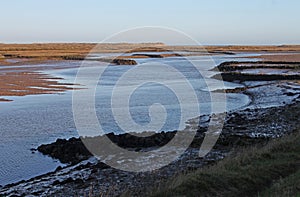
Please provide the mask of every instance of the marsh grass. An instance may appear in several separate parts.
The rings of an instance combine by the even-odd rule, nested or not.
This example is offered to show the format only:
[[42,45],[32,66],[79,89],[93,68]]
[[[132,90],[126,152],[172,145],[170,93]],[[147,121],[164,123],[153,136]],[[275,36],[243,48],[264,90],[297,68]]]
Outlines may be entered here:
[[273,140],[263,147],[254,147],[239,151],[233,155],[228,157],[215,165],[203,168],[191,173],[178,175],[174,177],[162,186],[153,190],[150,195],[153,196],[274,196],[300,196],[300,132],[296,133],[279,139]]
[[268,197],[270,196],[274,197],[291,196],[295,196],[300,197],[300,170],[297,171],[297,172],[285,178],[283,178],[274,183],[271,187],[265,190],[260,196],[264,197]]

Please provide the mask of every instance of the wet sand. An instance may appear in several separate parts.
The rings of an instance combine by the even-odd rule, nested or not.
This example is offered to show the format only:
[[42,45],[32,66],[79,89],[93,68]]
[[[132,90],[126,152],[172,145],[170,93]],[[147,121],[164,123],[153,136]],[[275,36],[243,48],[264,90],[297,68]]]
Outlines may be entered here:
[[59,82],[60,78],[55,77],[44,74],[39,72],[31,71],[33,69],[28,67],[27,71],[23,71],[19,72],[13,69],[8,69],[4,71],[0,71],[0,101],[13,101],[10,99],[6,99],[6,97],[11,96],[21,96],[41,94],[53,94],[62,92],[73,89],[72,86],[74,84],[63,83]]

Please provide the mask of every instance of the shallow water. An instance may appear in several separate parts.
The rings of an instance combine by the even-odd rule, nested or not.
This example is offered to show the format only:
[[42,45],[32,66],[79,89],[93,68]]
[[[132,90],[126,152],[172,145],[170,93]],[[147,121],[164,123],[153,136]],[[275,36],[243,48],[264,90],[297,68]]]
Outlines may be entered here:
[[[59,161],[55,161],[36,152],[32,153],[31,148],[35,148],[41,144],[53,142],[58,138],[69,138],[74,136],[78,136],[73,119],[72,108],[72,92],[68,92],[54,95],[38,95],[22,97],[10,97],[15,101],[8,103],[0,103],[0,123],[1,127],[0,132],[0,185],[4,185],[33,177],[48,172],[53,171],[57,166],[62,165]],[[174,130],[179,128],[178,118],[180,117],[180,107],[173,92],[169,91],[164,87],[154,83],[145,85],[140,88],[132,95],[130,103],[131,108],[130,112],[134,121],[142,125],[149,123],[149,107],[154,103],[162,103],[165,107],[168,113],[167,120],[161,129],[167,131]],[[106,72],[97,89],[96,96],[96,108],[98,117],[102,124],[105,131],[109,132],[122,133],[122,129],[115,123],[114,118],[111,114],[110,95],[116,81],[117,77],[132,68],[132,66],[111,66]],[[202,114],[210,113],[210,98],[206,88],[216,89],[223,88],[213,79],[207,78],[199,82],[193,70],[186,69],[186,60],[176,57],[171,58],[153,59],[150,61],[157,61],[171,65],[179,69],[188,77],[191,84],[196,91],[198,96]],[[43,67],[43,72],[59,77],[66,78],[61,82],[73,82],[80,62],[76,62],[68,63],[56,63],[65,69],[58,69],[54,70],[48,65]],[[227,94],[226,101],[227,110],[232,110],[240,108],[248,104],[250,99],[245,95],[239,94]],[[198,62],[202,73],[206,76],[210,76],[214,73],[208,70],[215,66],[206,62],[208,60],[198,57],[190,57],[193,61]],[[159,73],[158,77],[163,79],[179,88],[184,94],[185,89],[181,89],[182,80],[166,78],[164,73]],[[128,80],[121,90],[126,91],[134,84],[139,83],[143,80],[142,76],[136,76],[136,78]],[[215,56],[216,65],[235,56]],[[226,87],[236,87],[241,85],[231,83],[225,83]],[[138,63],[145,63],[150,59],[137,59]],[[187,108],[193,108],[195,103],[188,103]],[[219,100],[216,104],[223,104],[224,100]],[[85,69],[96,69],[92,66]],[[194,117],[185,117],[186,120]],[[85,85],[89,85],[89,79]],[[116,99],[123,99],[121,96]]]

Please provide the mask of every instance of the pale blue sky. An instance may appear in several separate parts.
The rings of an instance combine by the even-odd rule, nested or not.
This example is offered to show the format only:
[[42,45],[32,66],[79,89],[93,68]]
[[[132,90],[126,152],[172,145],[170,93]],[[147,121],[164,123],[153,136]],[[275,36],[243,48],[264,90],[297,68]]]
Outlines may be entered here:
[[125,29],[142,26],[160,26],[174,28],[184,32],[191,36],[203,44],[300,44],[300,0],[294,0],[184,0],[147,0],[106,0],[104,1],[98,0],[1,0],[0,5],[1,9],[0,14],[0,42],[92,42],[98,42],[111,35]]

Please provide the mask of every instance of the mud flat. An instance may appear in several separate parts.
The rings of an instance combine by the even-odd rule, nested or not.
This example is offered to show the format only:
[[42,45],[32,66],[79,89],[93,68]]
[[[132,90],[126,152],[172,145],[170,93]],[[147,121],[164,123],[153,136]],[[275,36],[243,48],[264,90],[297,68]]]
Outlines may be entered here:
[[267,61],[249,62],[226,62],[221,64],[212,70],[222,72],[212,77],[218,79],[222,79],[226,81],[265,81],[288,80],[300,80],[300,62],[281,62]]
[[[6,97],[15,96],[22,96],[42,94],[55,94],[64,92],[70,90],[75,90],[79,88],[74,88],[74,85],[78,85],[80,84],[65,83],[63,78],[53,76],[43,73],[43,70],[50,70],[61,69],[60,64],[65,62],[67,64],[70,62],[78,61],[78,59],[69,57],[71,59],[65,60],[37,60],[19,59],[21,60],[16,59],[5,65],[0,66],[0,102],[4,102],[12,101],[11,99],[7,99]],[[137,65],[136,61],[128,59],[111,59],[107,58],[100,61],[107,62],[113,65]]]
[[220,65],[213,69],[212,70],[216,71],[227,72],[232,71],[236,71],[248,69],[288,69],[299,70],[300,68],[300,62],[295,62],[267,61],[255,61],[257,62],[250,61],[236,62],[232,61],[234,62],[225,62],[220,64]]
[[[232,151],[247,147],[255,144],[262,146],[269,142],[271,139],[294,132],[299,127],[297,123],[299,116],[300,106],[298,102],[290,105],[281,107],[270,108],[262,110],[256,109],[248,109],[238,112],[228,114],[223,132],[216,145],[209,155],[204,158],[199,158],[197,154],[204,135],[205,127],[199,127],[197,135],[191,146],[188,150],[180,159],[161,169],[153,172],[137,173],[126,172],[114,169],[92,158],[85,160],[80,163],[64,168],[58,168],[55,172],[39,177],[1,188],[0,192],[5,195],[27,195],[31,194],[40,195],[74,195],[74,193],[81,195],[88,195],[91,191],[94,195],[99,194],[117,196],[127,191],[131,191],[131,195],[139,195],[141,191],[144,193],[151,186],[158,186],[162,182],[178,174],[183,173],[191,172],[204,166],[210,165],[230,155]],[[80,140],[72,139],[67,141],[58,141],[48,146],[57,148],[48,148],[55,152],[55,150],[61,151],[66,148],[70,150],[74,147],[69,145],[75,143],[79,144]],[[86,158],[91,156],[83,154]],[[70,158],[69,162],[75,161]]]
[[[148,191],[151,186],[159,186],[163,182],[179,174],[193,172],[206,166],[214,166],[218,161],[228,158],[238,150],[256,145],[260,147],[265,146],[269,141],[293,133],[299,129],[300,101],[300,89],[298,80],[283,78],[268,80],[259,77],[263,76],[272,75],[275,69],[280,73],[275,76],[280,77],[288,72],[298,77],[297,68],[292,67],[297,63],[285,62],[282,68],[270,68],[276,64],[271,64],[266,68],[266,62],[254,63],[244,62],[247,67],[236,69],[242,63],[235,63],[221,72],[231,74],[232,78],[226,80],[242,82],[243,88],[217,91],[237,92],[249,95],[253,101],[246,108],[231,112],[227,114],[223,131],[217,143],[211,152],[204,158],[198,158],[199,148],[203,140],[211,116],[202,116],[189,121],[189,126],[193,126],[197,131],[195,138],[187,151],[177,160],[163,168],[152,172],[138,173],[126,172],[114,169],[95,159],[87,150],[79,138],[72,138],[68,140],[60,139],[50,144],[45,144],[29,151],[39,152],[57,159],[69,166],[59,167],[53,172],[18,183],[0,187],[0,195],[34,195],[38,196],[45,195],[71,196],[76,195],[80,196],[89,195],[106,195],[117,196],[129,191],[133,195],[139,195]],[[145,138],[137,138],[129,134],[120,135],[108,134],[109,138],[118,145],[136,152],[151,150],[163,145],[173,137],[178,130],[156,134]],[[230,50],[245,50],[247,48],[227,47],[218,49],[217,53],[226,53]],[[265,47],[269,50],[276,50],[287,49],[288,45],[283,47]],[[236,78],[238,74],[250,74],[251,78]],[[100,141],[104,136],[98,136],[93,140]],[[200,49],[186,47],[185,49],[191,51]],[[252,73],[258,69],[262,69],[262,73]],[[49,76],[38,75],[48,81]],[[292,45],[290,51],[299,50]],[[252,47],[254,51],[259,49]],[[11,64],[22,64],[17,62]],[[262,67],[257,67],[260,63]]]
[[1,97],[12,96],[22,96],[40,94],[53,94],[63,92],[69,90],[73,90],[72,86],[73,84],[59,82],[60,78],[55,77],[40,73],[30,71],[24,72],[16,72],[13,71],[9,72],[5,72],[0,74],[0,101],[13,101],[10,99],[1,98]]
[[[191,121],[188,123],[197,127],[197,135],[187,151],[176,161],[161,169],[152,172],[138,173],[126,172],[114,169],[95,159],[85,148],[80,139],[73,138],[68,140],[61,139],[51,144],[42,145],[36,150],[71,165],[63,168],[59,168],[54,172],[22,182],[6,186],[0,189],[0,193],[4,195],[27,195],[31,194],[40,195],[84,195],[92,194],[97,195],[108,195],[117,196],[125,192],[130,192],[130,195],[138,195],[145,192],[149,192],[149,188],[153,186],[159,187],[163,181],[167,181],[172,177],[182,173],[192,172],[205,166],[210,166],[225,158],[230,158],[234,151],[255,145],[261,147],[266,145],[270,140],[284,136],[292,133],[299,129],[298,121],[300,116],[300,90],[296,81],[280,81],[280,83],[267,83],[262,82],[258,85],[239,90],[240,92],[251,95],[252,101],[247,108],[227,113],[225,124],[221,135],[212,151],[205,158],[199,158],[198,155],[199,148],[203,140],[210,116],[202,116]],[[119,145],[134,151],[145,151],[150,149],[154,149],[164,144],[173,137],[176,131],[156,134],[151,137],[143,138],[136,138],[129,134],[119,135],[110,134],[108,135],[113,142]],[[280,103],[276,103],[276,107],[260,107],[259,104],[265,105],[263,102],[272,102],[272,93],[277,98],[281,98]],[[96,140],[101,140],[101,135]]]

